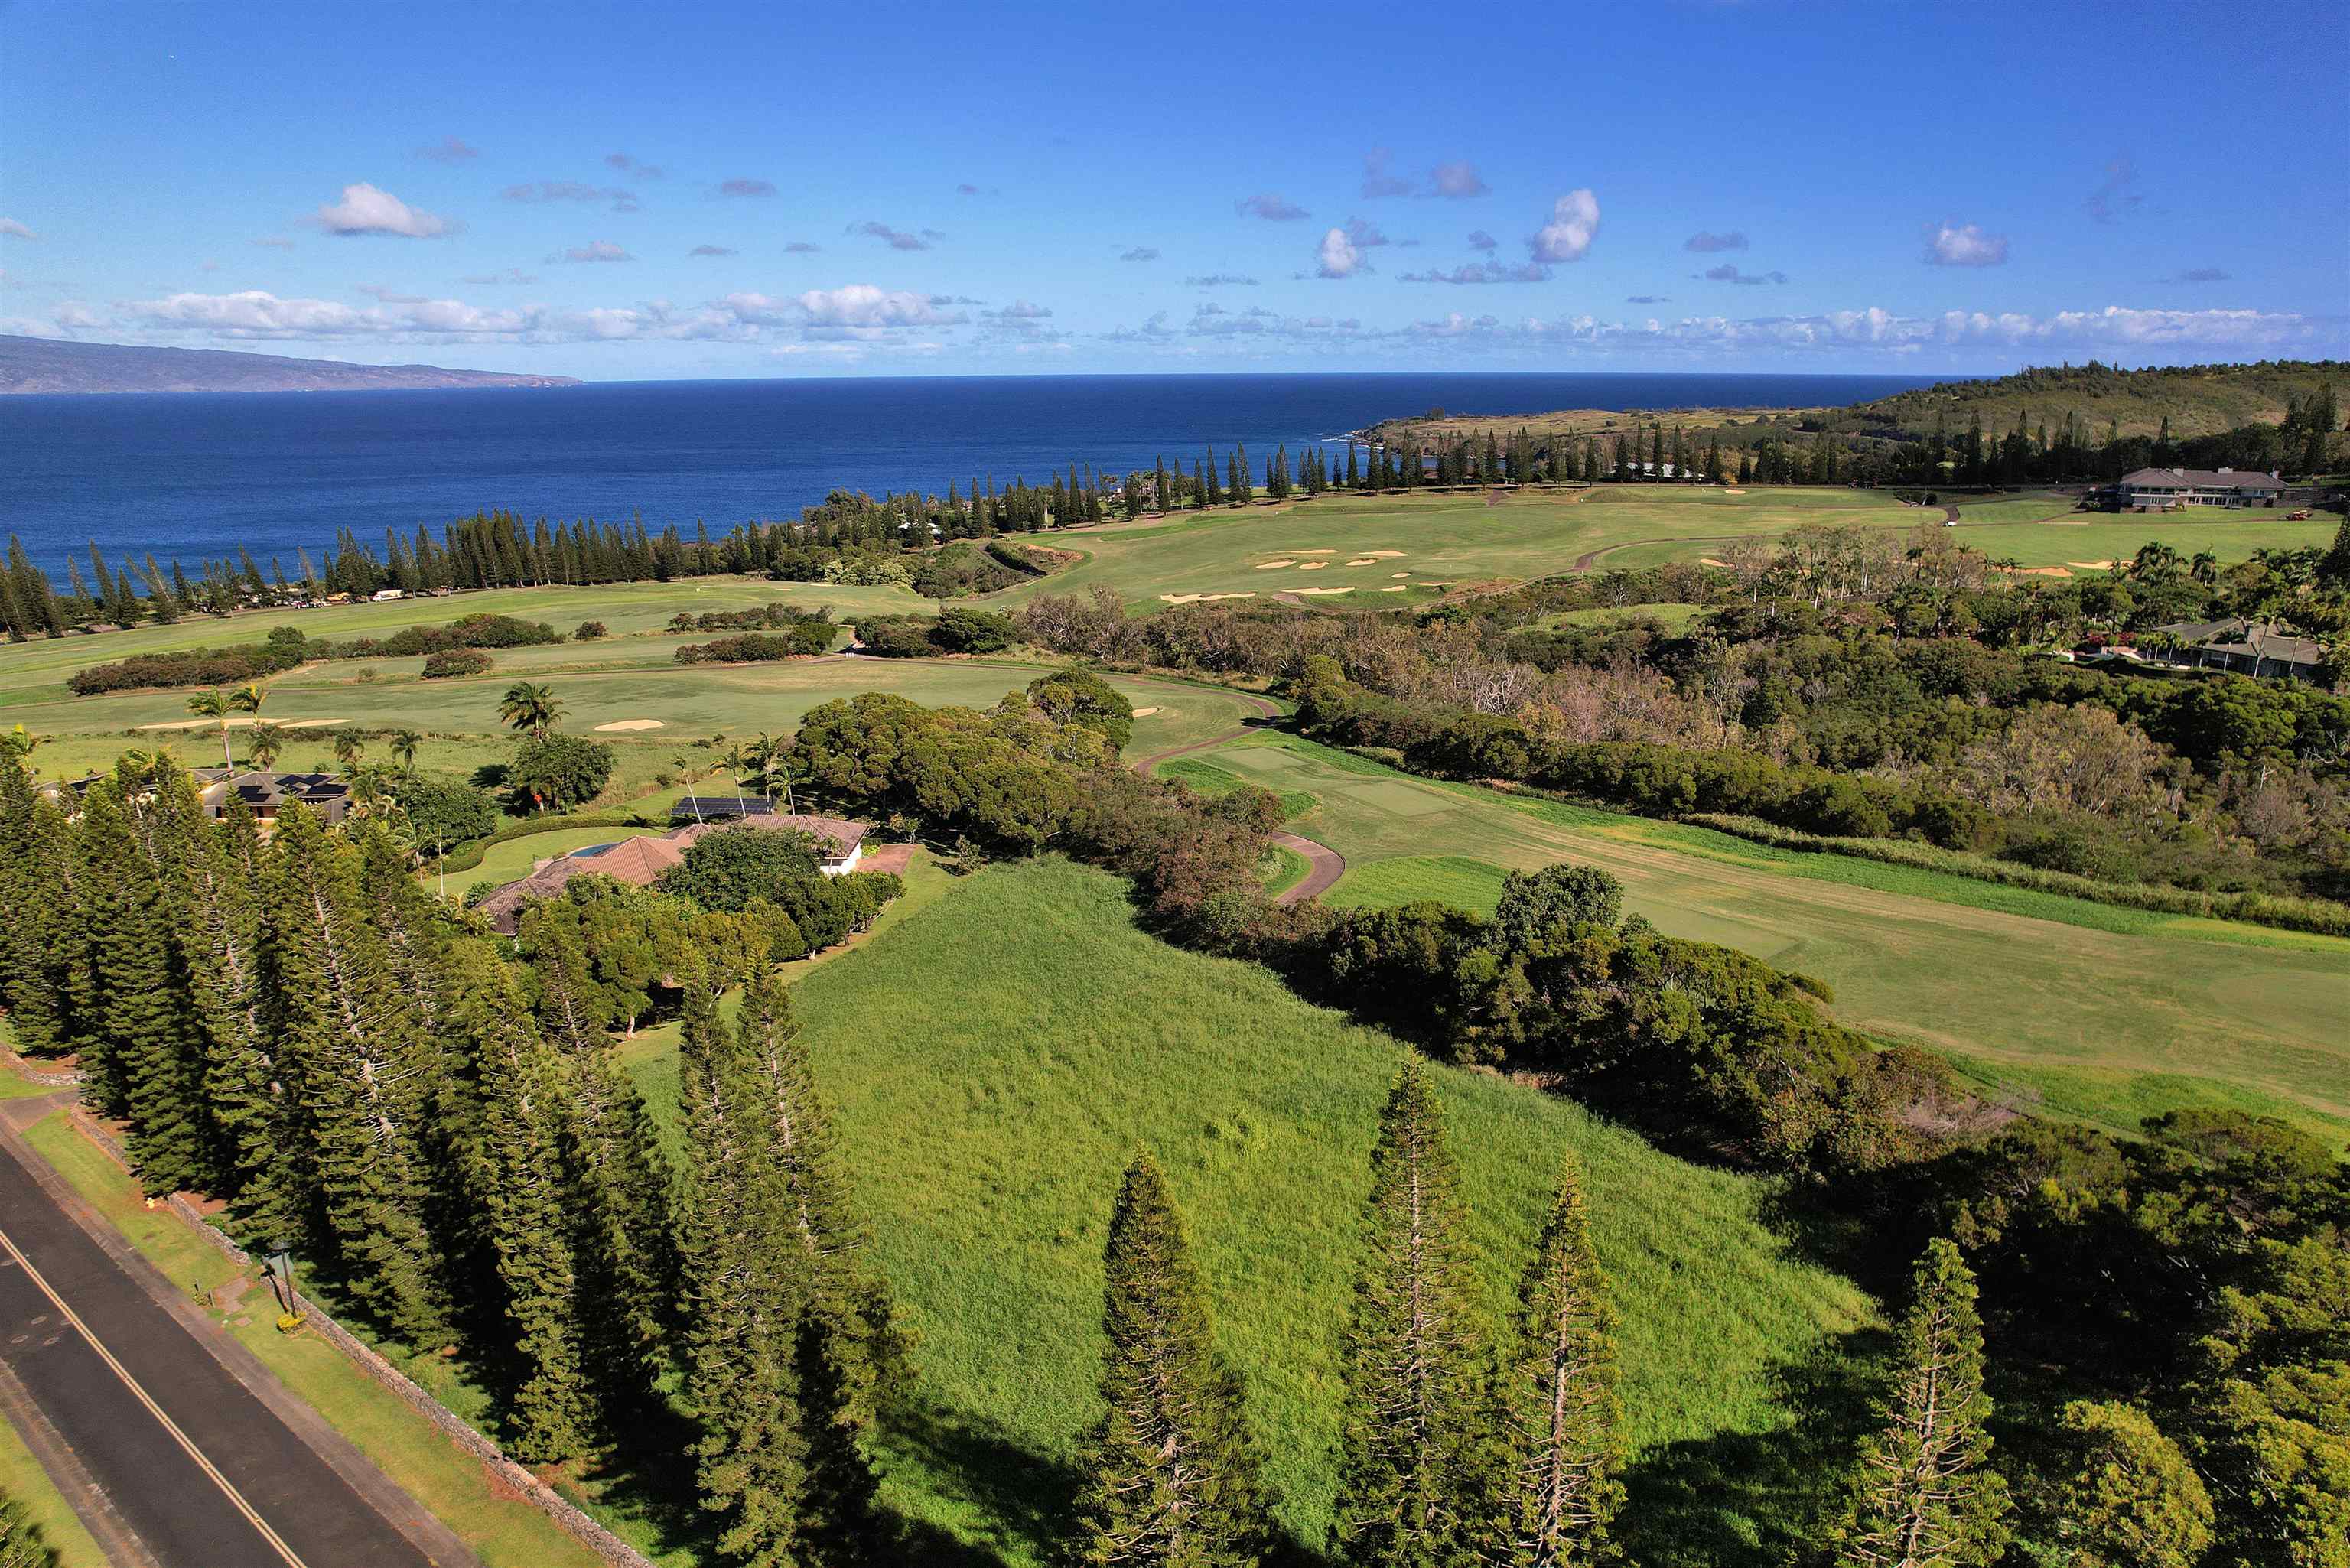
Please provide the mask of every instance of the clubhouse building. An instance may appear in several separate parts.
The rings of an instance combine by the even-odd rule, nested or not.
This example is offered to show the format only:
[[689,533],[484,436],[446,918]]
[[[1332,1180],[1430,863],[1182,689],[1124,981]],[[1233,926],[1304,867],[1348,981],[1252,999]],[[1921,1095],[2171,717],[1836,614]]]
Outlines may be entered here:
[[2276,474],[2224,468],[2210,471],[2178,468],[2144,468],[2126,474],[2092,497],[2103,501],[2108,511],[2164,512],[2190,508],[2240,509],[2275,506],[2285,487]]

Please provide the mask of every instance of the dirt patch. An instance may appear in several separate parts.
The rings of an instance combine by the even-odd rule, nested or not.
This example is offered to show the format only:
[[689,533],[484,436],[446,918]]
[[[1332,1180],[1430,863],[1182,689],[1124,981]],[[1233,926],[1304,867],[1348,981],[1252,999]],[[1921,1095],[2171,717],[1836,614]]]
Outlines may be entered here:
[[1253,569],[1260,570],[1278,569],[1295,565],[1294,559],[1286,558],[1280,558],[1256,564]]
[[1302,572],[1326,568],[1330,563],[1324,561],[1307,561],[1298,563],[1296,569]]
[[664,722],[651,719],[631,719],[594,725],[595,732],[635,732],[653,730],[664,727]]
[[1130,716],[1136,718],[1144,717],[1158,713],[1162,711],[1159,705],[1134,708],[1130,711]]
[[859,858],[858,870],[902,876],[912,859],[916,846],[911,844],[899,843],[885,845],[868,851]]

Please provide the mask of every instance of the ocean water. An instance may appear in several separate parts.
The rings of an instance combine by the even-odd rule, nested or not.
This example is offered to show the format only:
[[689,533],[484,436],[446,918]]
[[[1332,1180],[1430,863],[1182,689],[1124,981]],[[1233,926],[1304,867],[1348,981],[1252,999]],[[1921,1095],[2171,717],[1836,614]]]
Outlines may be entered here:
[[112,562],[127,553],[194,564],[248,545],[261,563],[327,544],[345,526],[379,549],[387,526],[407,531],[489,507],[550,518],[708,524],[714,537],[740,521],[787,519],[833,489],[944,491],[949,483],[1042,482],[1073,462],[1115,473],[1245,444],[1257,472],[1280,443],[1295,448],[1428,408],[1491,415],[1575,407],[1665,410],[1682,406],[1844,404],[1929,383],[1934,377],[1634,374],[1375,375],[1055,377],[597,383],[570,389],[8,397],[0,400],[0,525],[54,575],[94,539]]

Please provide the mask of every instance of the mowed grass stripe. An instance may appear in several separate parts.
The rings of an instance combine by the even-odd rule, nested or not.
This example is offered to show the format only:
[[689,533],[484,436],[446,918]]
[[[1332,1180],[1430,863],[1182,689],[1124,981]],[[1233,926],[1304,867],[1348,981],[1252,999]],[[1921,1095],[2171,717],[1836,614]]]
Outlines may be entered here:
[[[992,867],[923,912],[797,982],[793,996],[840,1126],[860,1205],[876,1221],[881,1260],[921,1336],[920,1377],[934,1419],[895,1444],[885,1494],[891,1505],[1031,1563],[1045,1546],[1018,1511],[1065,1507],[1063,1465],[1095,1411],[1102,1241],[1118,1170],[1141,1147],[1164,1162],[1192,1229],[1227,1351],[1252,1380],[1252,1404],[1295,1530],[1318,1540],[1334,1485],[1337,1358],[1376,1115],[1404,1048],[1295,997],[1262,967],[1180,951],[1137,929],[1121,881],[1064,861]],[[1603,1259],[1616,1280],[1631,1435],[1640,1450],[1781,1429],[1773,1371],[1874,1320],[1871,1303],[1846,1281],[1792,1261],[1757,1219],[1761,1184],[1676,1161],[1559,1099],[1489,1076],[1446,1070],[1445,1094],[1496,1308],[1523,1265],[1564,1150],[1586,1161]],[[675,1055],[661,1041],[630,1049],[660,1115],[674,1117]],[[960,1473],[973,1451],[995,1455],[989,1475]]]

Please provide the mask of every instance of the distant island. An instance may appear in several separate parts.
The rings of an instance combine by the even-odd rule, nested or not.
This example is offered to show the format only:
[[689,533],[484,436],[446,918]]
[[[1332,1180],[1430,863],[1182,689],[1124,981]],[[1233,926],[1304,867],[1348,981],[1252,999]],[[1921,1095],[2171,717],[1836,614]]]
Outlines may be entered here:
[[376,366],[233,351],[158,348],[0,336],[0,394],[139,393],[224,391],[309,391],[483,388],[547,388],[579,385],[577,378],[454,369],[424,365]]

